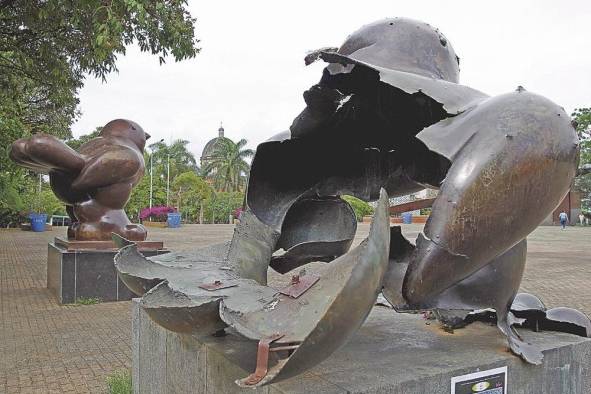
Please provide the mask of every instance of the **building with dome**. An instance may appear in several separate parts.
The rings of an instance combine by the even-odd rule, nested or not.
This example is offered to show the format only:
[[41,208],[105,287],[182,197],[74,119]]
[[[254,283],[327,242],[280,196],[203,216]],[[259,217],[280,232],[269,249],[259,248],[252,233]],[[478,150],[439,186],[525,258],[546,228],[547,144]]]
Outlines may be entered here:
[[224,136],[224,129],[222,123],[220,123],[220,127],[218,130],[218,136],[208,141],[203,150],[200,159],[200,163],[201,169],[205,168],[213,159],[218,145],[224,140],[230,140]]

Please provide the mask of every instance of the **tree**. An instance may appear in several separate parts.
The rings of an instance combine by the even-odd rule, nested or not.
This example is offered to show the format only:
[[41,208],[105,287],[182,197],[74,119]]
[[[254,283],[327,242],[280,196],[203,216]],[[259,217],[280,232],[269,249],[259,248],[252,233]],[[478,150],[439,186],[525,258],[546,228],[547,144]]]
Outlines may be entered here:
[[29,179],[18,190],[19,201],[14,203],[13,207],[16,207],[15,211],[19,211],[23,213],[31,213],[29,212],[43,213],[50,215],[56,214],[59,215],[66,215],[65,204],[56,197],[46,179],[42,177],[41,180],[37,175],[35,182],[32,182],[32,177],[25,176]]
[[2,174],[0,193],[0,208],[17,212],[25,211],[31,208],[27,203],[26,198],[35,193],[35,187],[38,183],[37,178],[28,174],[24,169],[16,168],[13,173],[9,173],[9,172]]
[[340,197],[347,202],[351,207],[355,213],[357,221],[362,221],[363,217],[373,214],[374,210],[368,203],[362,200],[352,196],[344,195]]
[[[189,151],[187,147],[190,142],[186,140],[179,139],[174,141],[169,145],[162,141],[157,142],[148,146],[150,147],[153,163],[152,162],[153,167],[158,168],[159,171],[154,170],[154,174],[159,174],[166,179],[167,177],[168,164],[170,163],[170,177],[171,181],[178,175],[185,172],[197,171],[197,167],[196,160],[193,154]],[[150,157],[148,157],[146,162],[149,167],[149,161]]]
[[73,138],[66,141],[67,145],[71,147],[72,149],[77,150],[84,144],[95,138],[99,136],[99,134],[102,130],[102,127],[96,127],[94,131],[89,134],[87,134],[83,135],[78,138]]
[[[139,213],[142,209],[150,206],[150,178],[149,155],[144,152],[144,160],[146,164],[146,170],[141,180],[133,189],[129,200],[126,205],[125,210],[129,217],[134,220],[139,221]],[[154,167],[154,173],[152,189],[153,189],[152,202],[152,206],[165,205],[166,203],[166,179],[163,177],[155,174],[161,174],[161,169]]]
[[226,137],[217,143],[210,162],[202,168],[202,174],[207,177],[211,178],[216,189],[223,192],[239,191],[245,188],[247,175],[251,167],[246,160],[255,154],[253,150],[244,148],[248,141],[243,139],[236,143]]
[[205,201],[210,198],[213,192],[212,188],[200,177],[195,172],[189,171],[181,174],[176,177],[172,183],[172,189],[173,203],[182,214],[190,221],[197,221],[202,213],[203,206]]
[[213,193],[208,197],[204,203],[204,218],[206,223],[228,223],[229,217],[234,211],[243,206],[244,198],[244,194],[241,192],[216,192],[218,193]]
[[581,154],[580,163],[581,165],[591,163],[591,108],[577,108],[571,115],[575,124],[577,133],[581,142]]
[[194,21],[186,8],[186,0],[83,0],[75,2],[64,0],[0,0],[0,82],[3,88],[2,101],[31,132],[42,131],[68,134],[70,125],[76,115],[77,91],[83,85],[84,75],[89,74],[105,79],[109,73],[117,70],[116,63],[117,55],[125,54],[126,46],[136,42],[141,50],[157,55],[162,64],[170,54],[177,61],[193,57],[199,52],[194,34]]
[[[587,164],[591,164],[591,108],[578,108],[571,114],[580,140],[580,148],[581,150],[579,168]],[[582,208],[587,212],[591,210],[591,174],[576,176],[575,183],[576,190],[580,192],[582,197]]]
[[161,64],[170,56],[177,61],[193,57],[199,52],[194,34],[194,20],[186,10],[186,0],[82,0],[74,2],[66,0],[0,0],[0,147],[0,191],[10,187],[10,176],[20,171],[8,158],[7,149],[14,140],[39,132],[49,133],[64,139],[71,137],[70,126],[78,115],[78,91],[83,85],[84,77],[88,74],[104,79],[109,73],[117,70],[116,63],[117,55],[125,53],[126,46],[136,42],[141,50],[158,55]]

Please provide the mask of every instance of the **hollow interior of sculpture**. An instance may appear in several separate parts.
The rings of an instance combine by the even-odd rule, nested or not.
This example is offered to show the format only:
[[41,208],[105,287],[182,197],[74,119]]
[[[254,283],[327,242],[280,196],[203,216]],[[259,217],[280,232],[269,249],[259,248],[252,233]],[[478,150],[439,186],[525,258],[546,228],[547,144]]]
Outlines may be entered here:
[[280,273],[285,273],[302,265],[314,261],[330,261],[346,252],[349,248],[355,235],[357,227],[355,213],[347,202],[337,197],[328,197],[326,198],[309,198],[300,200],[290,208],[283,223],[280,237],[277,243],[276,248],[285,252],[278,255],[274,255],[271,260],[270,266]]
[[247,199],[248,206],[261,221],[279,231],[288,211],[297,200],[312,197],[328,197],[350,194],[366,201],[376,201],[380,187],[385,187],[390,197],[415,192],[427,186],[438,189],[451,164],[448,159],[430,150],[415,136],[420,130],[449,116],[440,104],[423,93],[410,94],[380,81],[377,71],[355,66],[350,73],[331,75],[326,71],[320,83],[306,92],[305,98],[308,105],[291,126],[292,138],[284,141],[270,141],[259,145],[252,167]]

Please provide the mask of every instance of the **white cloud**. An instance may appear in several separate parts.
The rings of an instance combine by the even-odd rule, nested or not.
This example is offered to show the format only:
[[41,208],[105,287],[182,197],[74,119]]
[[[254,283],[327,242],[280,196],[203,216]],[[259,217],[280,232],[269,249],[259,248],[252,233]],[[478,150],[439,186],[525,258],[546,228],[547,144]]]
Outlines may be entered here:
[[546,0],[480,2],[476,1],[351,1],[329,2],[300,0],[296,2],[266,1],[191,1],[190,10],[197,19],[196,30],[202,51],[195,59],[159,66],[157,57],[141,53],[133,46],[118,61],[119,73],[110,75],[106,84],[89,77],[80,95],[82,116],[73,128],[75,135],[85,134],[114,118],[123,117],[136,121],[156,139],[182,138],[191,141],[190,148],[198,158],[206,141],[217,135],[218,123],[223,120],[227,136],[233,139],[247,138],[251,147],[288,128],[304,105],[302,93],[319,80],[323,66],[319,63],[305,67],[303,59],[307,51],[325,46],[338,46],[355,30],[364,24],[386,17],[403,16],[425,21],[440,29],[447,37],[461,58],[461,82],[492,95],[514,90],[518,85],[546,96],[570,111],[576,107],[591,106],[591,2],[586,0],[562,2]]

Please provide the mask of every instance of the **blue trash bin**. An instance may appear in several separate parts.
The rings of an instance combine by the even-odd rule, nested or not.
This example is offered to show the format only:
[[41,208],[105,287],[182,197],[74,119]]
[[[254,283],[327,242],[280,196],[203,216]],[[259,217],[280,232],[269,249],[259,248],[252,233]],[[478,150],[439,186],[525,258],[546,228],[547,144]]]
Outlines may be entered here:
[[412,222],[412,212],[405,212],[407,213],[402,213],[402,220],[404,224],[411,224]]
[[167,224],[169,228],[177,228],[181,226],[181,214],[177,212],[172,212],[174,213],[168,213],[167,216]]
[[47,214],[40,214],[32,213],[34,214],[30,214],[31,226],[31,230],[35,232],[41,232],[45,231],[45,226],[47,218]]

